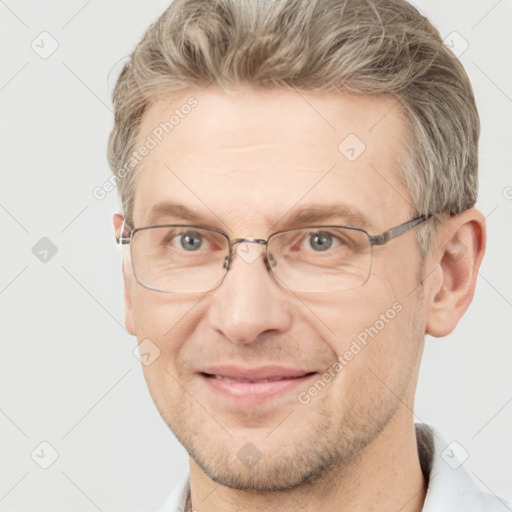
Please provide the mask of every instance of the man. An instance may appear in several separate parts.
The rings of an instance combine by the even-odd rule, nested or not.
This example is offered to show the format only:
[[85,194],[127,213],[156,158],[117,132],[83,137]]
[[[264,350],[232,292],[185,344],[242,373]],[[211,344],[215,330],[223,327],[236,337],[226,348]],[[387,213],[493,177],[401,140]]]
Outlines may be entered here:
[[143,347],[152,346],[161,355],[143,371],[159,413],[190,454],[190,470],[161,510],[211,511],[316,510],[464,511],[507,510],[504,501],[478,491],[462,467],[453,471],[439,457],[446,444],[430,426],[413,424],[414,397],[425,335],[444,336],[452,331],[472,300],[477,274],[485,249],[485,222],[476,208],[479,121],[470,84],[462,67],[427,20],[405,1],[283,0],[177,0],[146,33],[120,75],[114,92],[115,122],[109,145],[109,160],[122,196],[123,212],[114,216],[115,235],[122,245],[127,329]]

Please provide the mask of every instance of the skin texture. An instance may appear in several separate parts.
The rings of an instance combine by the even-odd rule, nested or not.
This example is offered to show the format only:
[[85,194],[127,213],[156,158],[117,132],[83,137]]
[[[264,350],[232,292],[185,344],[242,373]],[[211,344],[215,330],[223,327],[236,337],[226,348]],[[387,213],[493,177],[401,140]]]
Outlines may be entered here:
[[[150,338],[162,353],[144,372],[152,397],[164,420],[190,454],[192,506],[199,511],[230,510],[421,510],[426,490],[417,455],[412,409],[425,333],[443,337],[453,329],[471,301],[486,240],[482,214],[472,209],[442,222],[432,251],[422,262],[415,238],[418,227],[374,251],[370,278],[364,286],[349,291],[324,293],[294,293],[279,286],[268,272],[262,256],[249,263],[237,254],[222,284],[208,293],[168,294],[148,290],[135,281],[130,263],[128,247],[124,247],[126,326],[140,341]],[[406,125],[392,99],[335,93],[320,95],[295,91],[239,89],[230,95],[214,87],[156,101],[145,114],[139,136],[140,143],[192,95],[199,104],[143,159],[137,179],[133,218],[134,227],[170,223],[196,223],[225,231],[231,237],[267,238],[271,233],[287,227],[290,215],[314,205],[328,209],[340,204],[363,217],[357,225],[376,235],[411,218],[410,195],[398,178],[397,169]],[[233,401],[213,391],[197,373],[210,364],[228,364],[246,368],[277,364],[323,375],[350,347],[355,338],[394,307],[401,310],[305,405],[298,400],[298,393],[307,391],[311,383],[267,400]],[[199,221],[167,216],[151,219],[151,207],[164,201],[182,204],[193,210]],[[356,134],[367,149],[352,163],[337,148],[348,134]],[[337,216],[315,224],[354,224],[354,218]],[[123,216],[114,215],[114,227],[119,235]],[[241,456],[249,450],[254,454],[251,464]]]

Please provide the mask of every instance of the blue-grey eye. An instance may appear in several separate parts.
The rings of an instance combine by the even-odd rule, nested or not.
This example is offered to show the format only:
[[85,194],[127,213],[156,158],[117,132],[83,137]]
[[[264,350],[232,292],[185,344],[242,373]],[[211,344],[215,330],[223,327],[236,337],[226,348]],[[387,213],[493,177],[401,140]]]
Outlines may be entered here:
[[194,251],[200,248],[202,244],[202,235],[195,231],[190,231],[185,233],[180,237],[180,241],[182,248],[188,251]]
[[309,244],[312,249],[316,251],[325,251],[329,249],[333,244],[333,235],[327,232],[318,232],[316,233],[312,233],[309,238]]

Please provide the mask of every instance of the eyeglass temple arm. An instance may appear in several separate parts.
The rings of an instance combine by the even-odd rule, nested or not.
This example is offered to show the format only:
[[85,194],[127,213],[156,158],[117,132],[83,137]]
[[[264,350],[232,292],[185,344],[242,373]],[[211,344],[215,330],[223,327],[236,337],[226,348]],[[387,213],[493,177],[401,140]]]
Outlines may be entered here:
[[383,245],[402,234],[411,229],[417,225],[427,220],[432,217],[432,213],[428,215],[419,217],[411,220],[405,223],[391,229],[379,235],[369,235],[369,238],[372,245]]

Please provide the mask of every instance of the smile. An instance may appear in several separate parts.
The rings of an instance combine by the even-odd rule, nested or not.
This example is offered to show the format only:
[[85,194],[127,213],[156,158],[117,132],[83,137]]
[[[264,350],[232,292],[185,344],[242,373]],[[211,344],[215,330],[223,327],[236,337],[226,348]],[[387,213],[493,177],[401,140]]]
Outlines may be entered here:
[[212,367],[198,374],[211,391],[226,398],[236,402],[236,405],[243,405],[244,401],[253,405],[255,401],[262,402],[290,392],[309,381],[318,372],[280,367],[263,367],[250,369],[228,366],[222,367]]

